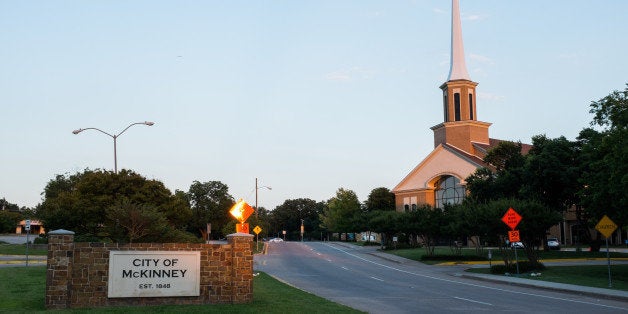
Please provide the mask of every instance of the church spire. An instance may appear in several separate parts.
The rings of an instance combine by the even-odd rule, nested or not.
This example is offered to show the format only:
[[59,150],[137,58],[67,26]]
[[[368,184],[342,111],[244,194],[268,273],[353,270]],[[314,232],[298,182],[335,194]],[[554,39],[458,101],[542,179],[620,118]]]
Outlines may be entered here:
[[461,21],[460,19],[459,0],[452,0],[452,22],[451,45],[451,52],[450,69],[448,81],[464,79],[465,80],[471,80],[466,68],[462,35]]
[[434,134],[434,145],[447,144],[455,147],[473,155],[479,156],[473,143],[489,144],[488,130],[490,123],[478,121],[476,105],[476,87],[478,83],[471,81],[465,64],[460,17],[459,0],[452,0],[451,58],[451,65],[448,80],[440,86],[443,93],[443,100],[444,122],[432,127]]

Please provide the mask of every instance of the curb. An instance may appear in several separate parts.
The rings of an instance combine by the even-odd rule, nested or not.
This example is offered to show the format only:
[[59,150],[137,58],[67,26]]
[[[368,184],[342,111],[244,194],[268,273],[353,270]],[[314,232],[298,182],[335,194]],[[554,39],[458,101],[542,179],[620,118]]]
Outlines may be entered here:
[[503,278],[502,276],[494,275],[463,273],[458,275],[463,278],[496,283],[507,284],[517,286],[534,288],[552,291],[558,291],[604,299],[607,299],[619,301],[628,301],[628,292],[601,288],[591,287],[560,283],[556,283],[544,281],[537,281],[524,278],[513,277]]

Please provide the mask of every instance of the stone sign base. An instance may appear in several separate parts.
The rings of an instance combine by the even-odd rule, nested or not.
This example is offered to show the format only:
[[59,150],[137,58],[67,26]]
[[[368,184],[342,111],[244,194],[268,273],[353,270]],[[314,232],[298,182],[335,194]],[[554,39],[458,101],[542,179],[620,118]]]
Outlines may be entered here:
[[[97,243],[74,243],[74,233],[66,230],[57,230],[49,233],[45,303],[47,309],[82,308],[89,307],[185,304],[249,303],[253,301],[253,235],[241,233],[228,235],[226,244],[161,243],[113,244]],[[174,282],[164,279],[155,283],[146,279],[158,275],[178,276],[177,280],[186,275],[192,280],[198,280],[198,295],[188,296],[154,296],[155,291],[147,297],[112,294],[117,297],[109,297],[109,283],[110,259],[110,251],[138,252],[138,258],[129,260],[133,268],[120,271],[129,280],[136,281],[138,289],[174,289]],[[200,256],[198,277],[194,278],[186,269],[176,269],[170,270],[166,267],[174,267],[179,260],[176,256],[167,260],[141,258],[146,251],[156,251],[165,254],[171,251],[200,252]],[[150,268],[153,264],[167,268],[155,270]]]

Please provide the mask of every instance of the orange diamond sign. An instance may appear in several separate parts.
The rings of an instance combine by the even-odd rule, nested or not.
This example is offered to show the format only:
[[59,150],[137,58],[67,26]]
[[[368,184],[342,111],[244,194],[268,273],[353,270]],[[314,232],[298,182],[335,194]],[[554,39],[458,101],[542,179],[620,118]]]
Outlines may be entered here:
[[504,215],[501,220],[513,230],[514,230],[521,220],[523,218],[514,210],[515,209],[509,208],[507,212]]
[[229,211],[231,215],[237,219],[243,224],[254,211],[254,209],[249,205],[241,199],[240,199]]

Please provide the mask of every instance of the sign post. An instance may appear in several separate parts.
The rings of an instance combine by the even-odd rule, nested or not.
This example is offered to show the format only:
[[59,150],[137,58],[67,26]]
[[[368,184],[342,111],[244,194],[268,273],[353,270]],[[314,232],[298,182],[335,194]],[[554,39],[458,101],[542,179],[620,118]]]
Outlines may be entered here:
[[256,235],[256,243],[257,251],[259,251],[259,237],[258,239],[259,234],[262,230],[262,229],[259,225],[255,226],[253,230]]
[[25,229],[27,233],[26,252],[26,267],[28,267],[29,258],[28,254],[29,242],[30,242],[29,237],[31,225],[31,220],[29,219],[28,218],[25,222]]
[[608,217],[605,214],[602,219],[598,223],[595,228],[598,231],[606,238],[607,261],[608,267],[608,274],[609,288],[613,287],[612,286],[610,264],[610,257],[608,239],[613,233],[617,229],[617,225]]
[[[513,208],[509,208],[502,218],[501,220],[512,229],[508,234],[510,243],[516,242],[520,242],[520,235],[518,230],[515,230],[516,227],[522,219],[522,218]],[[517,275],[519,275],[518,256],[517,251],[517,247],[515,244],[514,248],[515,252],[515,258]]]

